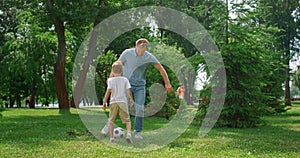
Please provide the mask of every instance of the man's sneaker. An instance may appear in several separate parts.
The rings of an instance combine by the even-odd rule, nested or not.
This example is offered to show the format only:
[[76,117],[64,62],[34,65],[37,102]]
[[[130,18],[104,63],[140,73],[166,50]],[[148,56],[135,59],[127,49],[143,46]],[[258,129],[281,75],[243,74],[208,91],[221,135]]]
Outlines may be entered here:
[[128,143],[132,143],[132,138],[130,133],[127,133],[126,140]]
[[141,132],[136,132],[134,137],[138,139],[143,139],[143,138],[140,133]]
[[116,140],[114,138],[110,138],[110,142],[114,142]]
[[106,135],[108,134],[109,130],[109,128],[107,124],[106,124],[101,131],[101,134]]

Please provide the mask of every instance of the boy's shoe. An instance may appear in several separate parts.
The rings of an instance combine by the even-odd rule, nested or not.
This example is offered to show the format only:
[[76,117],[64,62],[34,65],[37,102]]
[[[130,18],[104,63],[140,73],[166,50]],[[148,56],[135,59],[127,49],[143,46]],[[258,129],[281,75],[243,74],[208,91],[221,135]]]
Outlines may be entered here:
[[134,137],[138,139],[143,139],[143,138],[140,133],[141,132],[136,132]]
[[108,134],[109,130],[109,128],[107,124],[106,124],[101,131],[101,134],[106,135]]
[[132,138],[130,133],[127,133],[126,140],[128,143],[132,143]]
[[110,138],[110,142],[114,142],[116,140],[114,138]]

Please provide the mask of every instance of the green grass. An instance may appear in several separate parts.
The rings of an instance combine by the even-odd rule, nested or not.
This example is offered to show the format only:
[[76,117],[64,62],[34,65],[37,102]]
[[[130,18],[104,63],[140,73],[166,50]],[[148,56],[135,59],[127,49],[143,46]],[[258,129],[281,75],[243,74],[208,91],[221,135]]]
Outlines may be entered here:
[[[199,127],[191,126],[178,138],[173,142],[164,147],[157,150],[145,152],[129,152],[116,149],[97,139],[90,133],[82,122],[76,110],[72,108],[69,112],[61,112],[57,109],[7,109],[1,112],[0,123],[0,157],[152,157],[194,157],[284,157],[300,157],[300,104],[294,104],[291,109],[284,113],[270,116],[262,118],[268,123],[266,125],[258,128],[240,129],[220,128],[215,128],[210,131],[207,136],[200,138],[198,136]],[[145,118],[145,131],[149,131],[160,127],[169,122],[163,118]]]

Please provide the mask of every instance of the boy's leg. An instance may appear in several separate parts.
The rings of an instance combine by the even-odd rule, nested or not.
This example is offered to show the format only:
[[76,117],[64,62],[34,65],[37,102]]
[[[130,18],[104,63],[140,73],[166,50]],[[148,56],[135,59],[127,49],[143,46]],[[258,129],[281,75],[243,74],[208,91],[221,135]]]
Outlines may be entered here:
[[126,139],[128,143],[132,143],[131,132],[131,123],[130,116],[128,110],[128,105],[123,103],[119,103],[118,106],[119,104],[119,115],[122,121],[122,122],[126,124],[126,128],[127,134]]
[[109,127],[110,139],[112,142],[113,137],[114,139],[113,133],[114,127],[114,123],[119,112],[119,108],[117,104],[111,104],[109,108],[110,108],[109,119]]
[[131,130],[131,122],[126,122],[126,126],[127,134],[126,139],[128,143],[132,143]]
[[131,122],[126,122],[126,129],[127,133],[131,133]]
[[103,128],[102,127],[101,134],[105,135],[109,133],[109,126],[110,122],[108,118],[107,122]]
[[131,123],[130,116],[128,110],[128,105],[124,103],[118,103],[119,107],[119,114],[120,118],[122,121],[122,122],[126,124],[126,129],[127,133],[131,133]]
[[113,135],[114,127],[114,123],[112,122],[110,122],[109,127],[109,131],[111,140],[113,137],[114,139],[114,133]]

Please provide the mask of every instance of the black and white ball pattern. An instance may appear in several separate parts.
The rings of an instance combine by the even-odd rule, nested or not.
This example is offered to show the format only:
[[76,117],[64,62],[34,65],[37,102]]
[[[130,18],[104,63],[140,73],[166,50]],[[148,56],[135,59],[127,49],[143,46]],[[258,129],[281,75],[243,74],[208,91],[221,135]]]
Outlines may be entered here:
[[123,130],[121,127],[118,127],[114,129],[114,137],[117,138],[122,138],[125,134],[124,128]]

